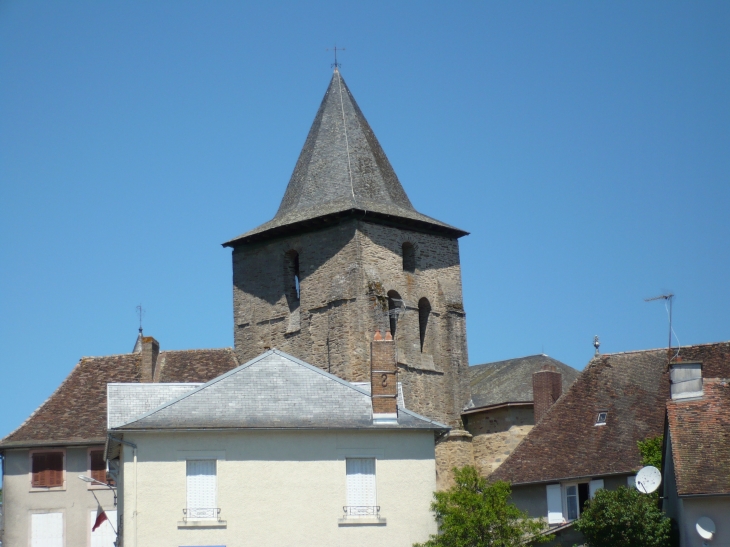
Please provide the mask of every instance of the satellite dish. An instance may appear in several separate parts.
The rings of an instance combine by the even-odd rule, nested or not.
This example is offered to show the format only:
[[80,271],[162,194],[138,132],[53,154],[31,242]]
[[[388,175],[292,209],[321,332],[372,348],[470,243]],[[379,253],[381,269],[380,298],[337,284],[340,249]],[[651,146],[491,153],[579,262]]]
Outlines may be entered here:
[[708,540],[712,540],[714,536],[716,530],[714,522],[708,517],[703,516],[699,518],[696,524],[696,529],[698,533],[703,539]]
[[656,491],[661,483],[661,473],[655,466],[646,466],[639,470],[636,476],[635,483],[638,490],[643,493],[648,494]]

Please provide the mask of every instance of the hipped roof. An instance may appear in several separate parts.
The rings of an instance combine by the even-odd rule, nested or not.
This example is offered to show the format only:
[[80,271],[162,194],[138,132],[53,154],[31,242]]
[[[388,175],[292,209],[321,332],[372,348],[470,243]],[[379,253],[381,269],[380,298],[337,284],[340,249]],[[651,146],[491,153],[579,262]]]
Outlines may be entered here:
[[403,226],[416,230],[439,233],[451,237],[462,237],[466,232],[417,212],[411,203],[382,148],[338,70],[336,69],[317,113],[297,162],[278,211],[272,220],[223,244],[229,246],[260,240],[305,228],[323,226],[345,217],[357,216],[371,221]]
[[[397,423],[385,424],[374,424],[370,395],[364,390],[320,369],[278,350],[269,351],[231,371],[119,426],[115,430],[240,429],[424,429],[448,431],[448,426],[418,415],[402,408],[398,409]],[[110,409],[117,406],[114,397],[123,398],[128,396],[119,385],[110,391]]]

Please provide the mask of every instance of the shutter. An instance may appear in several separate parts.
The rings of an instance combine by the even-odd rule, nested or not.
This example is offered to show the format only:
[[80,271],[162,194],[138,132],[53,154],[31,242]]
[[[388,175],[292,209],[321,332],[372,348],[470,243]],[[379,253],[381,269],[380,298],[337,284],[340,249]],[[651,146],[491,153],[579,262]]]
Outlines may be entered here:
[[191,519],[213,519],[217,518],[216,485],[216,460],[187,460],[187,516]]
[[372,507],[376,506],[375,458],[347,458],[346,462],[347,480],[347,505],[351,507]]
[[604,479],[597,479],[589,481],[589,495],[590,499],[593,499],[597,490],[604,488]]
[[31,547],[64,547],[63,513],[35,513],[31,515]]
[[47,454],[43,453],[34,453],[32,456],[32,487],[42,487],[47,485],[43,482],[45,478],[44,474],[44,470],[47,469]]
[[[105,511],[108,519],[95,530],[91,532],[91,547],[114,547],[114,543],[116,539],[116,534],[114,531],[117,527],[117,511]],[[92,528],[97,516],[97,511],[91,511],[90,516],[90,524],[89,529]]]
[[59,487],[63,486],[63,453],[60,452],[48,453],[48,482],[47,486],[52,487]]
[[548,514],[547,516],[548,520],[548,524],[559,524],[564,522],[564,519],[562,509],[562,503],[561,486],[557,484],[546,485],[546,487]]
[[106,463],[103,458],[103,450],[95,450],[90,452],[90,466],[91,478],[103,483],[106,483]]

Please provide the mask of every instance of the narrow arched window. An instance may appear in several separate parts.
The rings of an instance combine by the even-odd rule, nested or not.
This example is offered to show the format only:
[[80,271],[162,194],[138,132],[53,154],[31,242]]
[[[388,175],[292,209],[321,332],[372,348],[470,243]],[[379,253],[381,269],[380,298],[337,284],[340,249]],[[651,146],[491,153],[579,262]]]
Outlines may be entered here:
[[300,298],[300,278],[299,255],[295,250],[290,250],[285,255],[285,288],[288,300],[298,302]]
[[415,249],[413,244],[409,242],[404,242],[402,246],[403,271],[414,273],[415,272],[416,266],[416,262]]
[[431,310],[431,306],[429,300],[425,297],[420,299],[418,304],[419,316],[419,320],[420,342],[421,352],[423,352],[426,339],[428,322]]
[[395,291],[390,290],[387,294],[388,298],[388,311],[391,335],[395,338],[397,326],[398,317],[402,310],[403,306],[403,302],[399,294]]

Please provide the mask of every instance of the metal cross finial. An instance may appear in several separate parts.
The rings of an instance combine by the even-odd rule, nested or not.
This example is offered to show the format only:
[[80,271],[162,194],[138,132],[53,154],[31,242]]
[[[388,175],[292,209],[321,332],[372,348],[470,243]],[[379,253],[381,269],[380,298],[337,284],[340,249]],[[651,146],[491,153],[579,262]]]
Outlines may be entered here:
[[599,355],[600,340],[598,335],[595,335],[594,338],[593,344],[595,348],[595,355]]
[[142,333],[142,319],[145,312],[145,311],[140,303],[137,307],[136,305],[136,310],[139,320],[139,332]]
[[339,48],[336,46],[332,47],[334,48],[327,48],[327,51],[334,51],[334,63],[330,66],[334,68],[338,68],[341,66],[338,62],[337,57],[337,51],[345,51],[345,48]]

